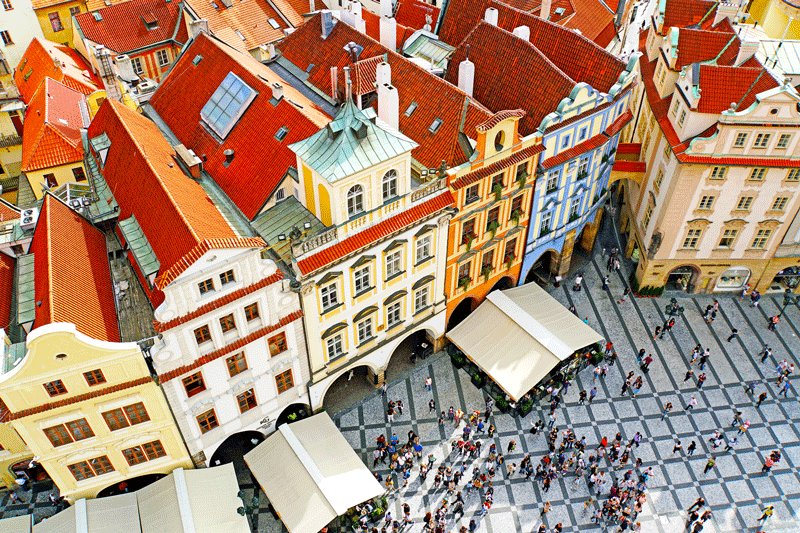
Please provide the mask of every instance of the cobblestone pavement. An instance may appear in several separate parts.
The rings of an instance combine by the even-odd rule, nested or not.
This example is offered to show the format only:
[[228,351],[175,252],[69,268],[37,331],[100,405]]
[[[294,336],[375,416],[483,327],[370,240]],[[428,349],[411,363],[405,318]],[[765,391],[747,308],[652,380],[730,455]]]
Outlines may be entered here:
[[[598,254],[594,261],[577,261],[586,278],[582,292],[569,291],[570,282],[552,292],[565,305],[573,304],[590,325],[614,343],[620,357],[604,381],[598,381],[600,393],[591,406],[578,405],[578,391],[592,387],[592,370],[583,370],[558,410],[559,428],[570,427],[594,445],[606,434],[611,439],[619,431],[629,440],[637,430],[645,435],[643,443],[633,454],[655,470],[655,479],[649,483],[648,502],[640,518],[643,531],[673,532],[684,531],[686,509],[699,495],[705,498],[714,514],[714,521],[707,523],[704,532],[756,531],[761,508],[774,504],[776,513],[763,528],[769,531],[800,531],[796,517],[800,510],[800,436],[796,424],[800,418],[795,377],[788,398],[778,395],[775,366],[783,357],[796,364],[795,352],[800,349],[800,312],[795,308],[787,310],[777,333],[766,330],[767,318],[779,309],[780,298],[764,297],[758,309],[732,295],[720,295],[721,313],[710,327],[701,317],[703,308],[714,300],[711,296],[666,295],[658,299],[636,299],[618,303],[623,287],[623,275],[612,275],[610,295],[600,287],[606,266]],[[376,436],[395,432],[402,440],[410,428],[420,435],[425,451],[436,455],[437,465],[449,452],[447,445],[457,434],[452,426],[438,427],[436,414],[427,412],[431,396],[441,411],[452,405],[467,412],[482,408],[484,399],[463,370],[456,370],[442,353],[417,367],[408,378],[389,384],[388,399],[402,399],[407,409],[389,425],[382,398],[376,393],[336,418],[342,432],[370,467]],[[541,523],[540,510],[546,500],[553,505],[545,520],[549,528],[562,521],[565,531],[600,531],[583,507],[589,495],[585,482],[573,485],[573,477],[557,480],[546,495],[539,486],[517,474],[510,480],[498,471],[493,508],[480,524],[480,530],[495,533],[533,530]],[[536,460],[547,452],[545,437],[527,432],[535,415],[546,419],[548,407],[543,405],[524,419],[496,413],[492,416],[498,431],[493,440],[502,451],[513,437],[519,444],[515,453],[507,455],[505,460],[518,463],[526,452]],[[409,502],[416,522],[410,531],[421,531],[421,519],[427,510],[435,510],[446,491],[431,489],[433,475],[421,486],[415,469],[410,485],[391,497],[394,517],[402,516],[401,503]],[[656,358],[636,399],[619,394],[624,377],[630,369],[641,375],[633,356],[642,346]],[[728,438],[737,434],[730,426],[735,408],[752,424],[731,452],[712,451],[709,440],[716,429],[724,429]],[[700,344],[711,349],[707,383],[698,391],[695,380],[683,381],[693,345]],[[653,342],[651,329],[664,322],[663,306],[674,296],[686,310],[670,334]],[[776,447],[783,451],[783,459],[771,473],[761,474],[762,461]],[[768,398],[758,410],[742,384],[757,380],[757,394],[766,390]],[[676,436],[686,447],[694,439],[698,447],[693,457],[671,453]],[[481,501],[474,493],[466,497],[467,513],[461,524],[476,516]],[[757,354],[766,341],[775,351],[772,360],[760,364]],[[691,394],[696,394],[699,404],[691,413],[683,409]],[[702,474],[706,462],[713,454],[717,466],[707,475]],[[661,410],[670,401],[676,409],[662,422]],[[424,380],[429,374],[435,383],[432,395],[424,389]],[[732,326],[740,330],[739,338],[726,342]],[[450,523],[454,532],[459,524]]]
[[58,496],[58,491],[50,481],[42,481],[40,482],[32,482],[27,489],[18,488],[15,492],[18,498],[18,502],[11,502],[10,491],[4,490],[0,490],[0,518],[9,518],[21,515],[34,514],[34,522],[36,523],[55,514],[66,506],[66,504],[53,505],[49,499],[49,494],[53,493]]

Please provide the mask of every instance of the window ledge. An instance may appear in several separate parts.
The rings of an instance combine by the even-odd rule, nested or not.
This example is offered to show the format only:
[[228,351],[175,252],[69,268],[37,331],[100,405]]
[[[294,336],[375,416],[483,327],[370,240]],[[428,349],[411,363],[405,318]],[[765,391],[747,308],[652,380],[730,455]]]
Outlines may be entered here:
[[333,306],[327,308],[323,308],[321,312],[322,316],[330,313],[344,306],[342,305],[345,305],[341,302]]
[[435,257],[432,255],[421,260],[414,264],[415,267],[417,267],[431,261]]
[[377,287],[374,286],[370,286],[360,291],[355,293],[352,298],[357,298],[366,294],[372,291]]
[[417,316],[426,311],[432,308],[432,307],[430,304],[415,311],[414,316]]
[[373,333],[373,335],[364,340],[360,343],[357,346],[358,350],[364,347],[377,339],[377,338]]
[[404,270],[401,271],[396,273],[391,276],[386,278],[385,281],[387,283],[396,279],[404,275],[407,272]]

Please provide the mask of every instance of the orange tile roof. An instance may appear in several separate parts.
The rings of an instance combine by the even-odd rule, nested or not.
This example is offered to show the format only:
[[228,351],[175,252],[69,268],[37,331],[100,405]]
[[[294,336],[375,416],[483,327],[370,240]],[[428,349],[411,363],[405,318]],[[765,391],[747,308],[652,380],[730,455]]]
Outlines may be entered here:
[[[326,40],[321,37],[320,16],[316,15],[289,36],[279,47],[284,57],[308,74],[307,82],[326,94],[331,94],[331,67],[337,67],[339,84],[338,94],[342,95],[344,84],[343,67],[353,65],[349,53],[343,48],[351,41],[363,47],[359,60],[387,55],[391,67],[392,83],[398,90],[400,115],[399,120],[400,131],[419,144],[412,152],[413,157],[427,167],[438,167],[443,159],[450,167],[465,162],[468,158],[459,146],[459,135],[461,131],[467,136],[473,138],[476,126],[492,117],[492,113],[453,85],[429,73],[398,54],[385,48],[376,41],[343,23],[337,23]],[[436,118],[442,121],[440,128],[434,133],[429,130]],[[415,103],[417,108],[410,115],[405,112]]]
[[730,104],[734,102],[738,104],[737,109],[745,109],[753,103],[757,94],[774,88],[780,85],[765,68],[734,67],[702,64],[699,71],[699,86],[701,93],[697,109],[700,113],[720,113],[730,108]]
[[663,26],[663,34],[671,27],[677,27],[682,28],[702,23],[711,25],[715,17],[716,7],[718,2],[714,0],[667,0],[665,6]]
[[64,3],[70,0],[31,0],[31,4],[34,9],[38,9],[50,7]]
[[86,5],[87,11],[91,12],[107,7],[111,5],[117,5],[130,0],[86,0]]
[[[362,16],[365,22],[365,31],[368,36],[377,41],[380,41],[380,16],[369,11],[363,9]],[[402,49],[403,43],[413,34],[414,29],[406,26],[397,22],[396,27],[396,44],[398,49]]]
[[[153,122],[116,101],[105,100],[89,128],[89,137],[93,138],[105,132],[111,143],[103,169],[104,176],[120,207],[119,218],[124,220],[134,214],[161,265],[161,269],[156,280],[156,287],[161,289],[206,252],[211,249],[228,248],[250,248],[264,246],[262,239],[239,238],[199,184],[184,174],[174,160],[174,150]],[[158,301],[162,296],[152,292],[150,301]]]
[[624,172],[638,172],[642,173],[646,172],[646,162],[635,161],[615,160],[612,169],[613,171]]
[[[82,13],[75,17],[77,25],[76,30],[82,33],[85,38],[102,45],[119,55],[165,43],[171,41],[179,45],[189,40],[181,2],[169,0],[129,0],[129,1],[100,9],[93,13]],[[149,30],[144,19],[150,20],[155,19],[158,27]],[[97,12],[102,16],[102,20],[95,19]]]
[[[221,0],[184,0],[187,7],[200,18],[208,20],[209,28],[212,33],[228,28],[242,35],[241,39],[248,50],[252,50],[263,44],[273,43],[284,38],[284,29],[291,28],[268,2],[261,0],[234,0],[231,7],[226,7]],[[277,29],[270,24],[270,20],[274,20]]]
[[8,203],[4,199],[0,198],[0,223],[12,220],[18,219],[20,215],[20,210],[15,205]]
[[427,17],[430,16],[431,20],[431,32],[435,29],[440,12],[440,8],[420,0],[398,0],[395,13],[395,17],[398,23],[415,30],[423,29],[427,22]]
[[[572,0],[575,12],[573,16],[565,20],[561,25],[571,29],[576,30],[599,46],[605,48],[611,41],[616,34],[614,23],[614,13],[600,0]],[[610,26],[611,32],[608,31]]]
[[55,197],[48,193],[44,199],[35,230],[30,250],[34,255],[34,281],[36,306],[35,311],[34,327],[57,322],[73,323],[80,332],[96,339],[116,342],[120,339],[105,237],[103,233]]
[[732,32],[711,31],[688,28],[680,28],[678,36],[676,70],[680,70],[685,66],[695,63],[712,60],[720,56],[716,63],[724,65],[732,65],[736,58],[740,47],[740,39]]
[[0,252],[0,330],[8,327],[10,320],[11,304],[12,296],[14,289],[14,274],[15,262],[13,258]]
[[335,244],[302,259],[297,262],[297,267],[303,275],[309,275],[323,267],[345,258],[398,232],[435,214],[444,209],[453,205],[454,201],[451,193],[447,191],[380,222]]
[[35,37],[28,47],[14,72],[14,83],[18,88],[22,99],[27,105],[43,81],[48,77],[60,82],[69,87],[86,95],[98,90],[103,86],[99,79],[92,73],[90,68],[80,55],[68,47]]
[[[259,213],[267,200],[286,175],[288,168],[296,165],[296,156],[287,146],[310,136],[328,123],[330,118],[270,69],[249,55],[237,51],[204,33],[194,40],[176,62],[149,102],[179,140],[204,160],[204,168],[246,216],[251,220]],[[259,93],[222,143],[199,120],[201,110],[222,81],[231,71]],[[284,97],[275,106],[270,100],[272,96],[272,82],[283,85]],[[227,148],[235,151],[234,160],[226,167],[224,152]],[[289,131],[282,141],[276,140],[275,135],[284,125]],[[193,59],[201,55],[202,59],[196,66]]]
[[[450,184],[453,189],[460,189],[476,182],[488,176],[501,171],[528,159],[545,150],[545,146],[537,144],[519,151],[510,156],[469,173],[457,179]],[[536,162],[534,159],[534,169]]]
[[50,78],[45,78],[39,89],[30,101],[25,116],[23,131],[22,162],[21,171],[28,172],[78,162],[83,159],[83,149],[80,130],[85,126],[88,115],[84,95]]

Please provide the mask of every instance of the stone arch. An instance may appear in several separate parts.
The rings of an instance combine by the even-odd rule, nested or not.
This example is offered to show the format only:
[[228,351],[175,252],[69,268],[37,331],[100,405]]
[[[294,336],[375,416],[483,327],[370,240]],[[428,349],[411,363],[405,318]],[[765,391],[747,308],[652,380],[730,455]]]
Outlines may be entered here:
[[524,284],[536,281],[541,285],[546,285],[555,274],[558,268],[560,253],[556,250],[551,248],[543,252],[533,263],[529,269],[524,279]]
[[669,271],[665,280],[665,288],[670,289],[681,290],[687,292],[693,292],[697,285],[702,270],[698,266],[691,264],[685,264],[676,267]]

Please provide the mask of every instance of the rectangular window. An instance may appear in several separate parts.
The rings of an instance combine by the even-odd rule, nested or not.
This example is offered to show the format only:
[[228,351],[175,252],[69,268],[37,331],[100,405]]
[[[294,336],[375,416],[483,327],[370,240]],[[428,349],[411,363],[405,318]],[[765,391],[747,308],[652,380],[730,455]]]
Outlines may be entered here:
[[469,187],[465,189],[465,204],[469,204],[479,200],[479,186],[480,185],[476,184]]
[[710,179],[715,180],[721,180],[725,179],[726,175],[727,175],[728,167],[722,166],[714,166],[711,171]]
[[476,235],[475,232],[475,219],[474,217],[470,219],[463,222],[462,227],[462,233],[461,244],[466,244],[475,239]]
[[550,229],[552,218],[552,211],[548,211],[543,213],[542,214],[540,220],[540,237],[550,232],[551,228]]
[[229,270],[225,272],[224,272],[219,275],[220,281],[223,286],[228,284],[231,283],[235,282],[235,278],[233,270]]
[[762,148],[767,148],[769,142],[772,134],[766,133],[760,133],[756,135],[755,140],[753,144],[753,148],[764,149]]
[[288,346],[285,332],[281,332],[269,338],[268,339],[268,345],[271,356],[275,356],[280,354],[288,350]]
[[131,466],[133,466],[147,462],[147,458],[144,452],[139,445],[131,448],[123,449],[122,453],[127,462]]
[[196,417],[201,433],[205,433],[219,426],[215,411],[216,410],[212,409],[207,411]]
[[788,147],[790,143],[791,139],[791,135],[789,134],[781,134],[777,143],[776,148],[780,149],[784,149]]
[[294,387],[293,377],[292,370],[290,369],[275,376],[275,378],[278,394],[285,392]]
[[510,212],[510,219],[512,220],[521,218],[523,214],[522,205],[524,195],[520,194],[515,197],[512,200]]
[[60,16],[58,12],[53,12],[48,14],[49,19],[53,32],[59,32],[63,30],[63,25],[60,19]]
[[386,257],[386,273],[387,279],[391,278],[398,275],[402,272],[402,250],[399,250],[388,253]]
[[553,171],[548,173],[547,177],[546,186],[546,193],[548,194],[556,191],[558,187],[559,175],[559,171]]
[[3,43],[5,46],[9,46],[14,44],[9,32],[6,30],[2,30],[4,31],[0,31],[0,38],[2,38]]
[[93,386],[107,382],[103,373],[100,369],[96,369],[86,372],[84,372],[83,375],[86,381],[89,386]]
[[54,174],[51,173],[47,173],[43,176],[44,178],[47,186],[51,188],[57,187],[58,183],[56,179]]
[[683,111],[682,109],[678,120],[678,127],[682,127],[685,122],[685,121],[687,114],[685,108]]
[[368,266],[354,272],[354,286],[356,295],[363,293],[371,288],[371,270],[369,266]]
[[191,397],[197,394],[206,390],[206,387],[201,372],[196,373],[191,375],[183,378],[182,382],[188,397]]
[[562,138],[561,147],[561,149],[565,149],[569,147],[570,143],[570,139],[571,140],[569,135],[567,135]]
[[157,440],[137,446],[131,448],[123,449],[122,453],[129,465],[132,466],[162,457],[166,457],[166,453],[161,442]]
[[203,121],[221,138],[225,139],[231,130],[256,96],[256,91],[251,88],[240,78],[230,71],[202,109],[200,114]]
[[505,245],[504,256],[504,262],[509,263],[516,258],[516,245],[518,239],[514,238],[507,241]]
[[495,207],[488,211],[487,215],[486,230],[488,232],[496,231],[499,226],[499,221],[500,207]]
[[372,318],[370,317],[363,320],[357,324],[357,331],[358,343],[361,344],[365,343],[373,337],[373,325]]
[[227,333],[227,332],[236,330],[236,325],[235,320],[233,314],[232,314],[221,317],[219,320],[220,325],[223,333]]
[[205,294],[209,292],[214,291],[214,285],[212,279],[207,279],[198,283],[198,288],[201,295]]
[[458,272],[458,284],[460,285],[466,281],[464,280],[471,280],[471,261],[467,261],[466,263],[459,265]]
[[419,289],[415,292],[415,312],[418,312],[428,307],[429,303],[429,288],[430,287],[426,286]]
[[339,304],[338,297],[337,283],[332,283],[332,284],[325,286],[320,289],[321,299],[323,311],[333,308]]
[[144,71],[141,60],[140,58],[132,58],[131,62],[133,67],[134,72],[138,75],[142,75]]
[[481,259],[481,269],[482,273],[485,269],[493,270],[494,258],[494,248],[484,253]]
[[70,16],[74,16],[78,14],[80,14],[80,7],[78,6],[74,6],[69,8]]
[[658,193],[662,184],[664,176],[664,172],[663,169],[659,169],[657,173],[656,177],[654,181],[654,187],[653,187],[655,192]]
[[652,216],[654,209],[654,204],[652,202],[648,203],[648,204],[644,214],[643,220],[643,224],[642,229],[646,230],[648,226]]
[[83,168],[81,167],[76,167],[71,169],[74,178],[76,182],[81,182],[86,181],[86,176]]
[[739,210],[749,210],[752,204],[753,200],[753,196],[743,196],[739,198],[736,209]]
[[748,178],[749,180],[756,181],[763,181],[766,174],[767,170],[766,168],[762,168],[753,168]]
[[131,425],[136,425],[150,420],[149,414],[147,412],[143,403],[142,402],[138,402],[124,407],[123,409],[127,418]]
[[67,390],[63,384],[62,380],[55,380],[50,382],[42,384],[49,395],[52,397],[67,393]]
[[236,397],[240,413],[244,413],[256,407],[257,405],[255,396],[254,389],[250,389],[240,394]]
[[77,481],[79,481],[108,473],[113,472],[114,469],[107,456],[101,456],[88,460],[68,465],[68,468]]
[[732,247],[738,234],[738,229],[725,229],[722,236],[720,240],[719,246],[723,248],[728,248]]
[[670,111],[671,115],[675,116],[680,106],[680,102],[677,97],[675,98],[674,99],[673,104]]
[[396,170],[390,170],[383,176],[382,183],[382,196],[384,203],[394,198],[398,195],[397,188],[398,179]]
[[574,198],[570,201],[569,216],[569,220],[573,220],[577,219],[579,215],[580,203],[580,198]]
[[702,229],[689,229],[683,242],[683,248],[688,249],[696,249],[700,238],[702,234]]
[[504,186],[504,175],[501,171],[501,173],[496,174],[492,177],[491,186],[491,191],[494,192],[499,189],[501,190]]
[[65,425],[61,424],[59,425],[43,429],[43,431],[53,447],[57,447],[74,442]]
[[589,159],[585,158],[580,160],[578,168],[578,172],[577,179],[582,179],[588,176],[588,171]]
[[2,5],[4,9],[4,10],[8,11],[13,9],[13,6],[11,0],[2,0]]
[[432,244],[431,235],[426,235],[421,237],[417,238],[416,243],[416,263],[418,264],[431,257]]
[[341,335],[335,335],[326,339],[326,348],[328,356],[329,361],[338,358],[344,354],[343,350],[342,337]]
[[765,248],[772,231],[771,229],[759,229],[752,243],[752,248],[762,249]]
[[85,418],[81,418],[73,421],[67,422],[66,425],[70,433],[75,441],[83,440],[95,436],[91,428]]
[[792,182],[800,181],[800,168],[796,168],[789,170],[786,180],[789,181],[794,181]]
[[235,376],[248,369],[247,361],[243,352],[239,352],[227,358],[226,359],[226,363],[230,377]]
[[711,209],[713,205],[715,199],[715,195],[703,195],[698,206],[698,209]]
[[167,51],[163,49],[161,49],[156,52],[159,67],[163,67],[169,65],[169,59]]
[[527,168],[528,163],[520,163],[516,168],[516,181],[520,181],[525,179],[529,174]]
[[398,301],[391,304],[387,307],[387,329],[389,329],[396,325],[400,323],[401,319],[401,302]]
[[254,303],[249,305],[244,308],[245,317],[248,322],[258,319],[260,315],[258,303]]
[[578,141],[582,141],[586,138],[588,131],[588,127],[582,127],[579,131]]
[[194,330],[194,334],[198,345],[202,345],[203,343],[210,342],[211,340],[210,328],[206,324]]
[[779,211],[783,211],[788,203],[789,197],[783,196],[779,196],[781,197],[776,197],[771,208],[772,210]]
[[739,148],[744,147],[746,143],[748,137],[748,133],[738,133],[735,139],[734,144],[733,146]]
[[151,420],[142,402],[137,403],[101,413],[110,431],[114,431]]

